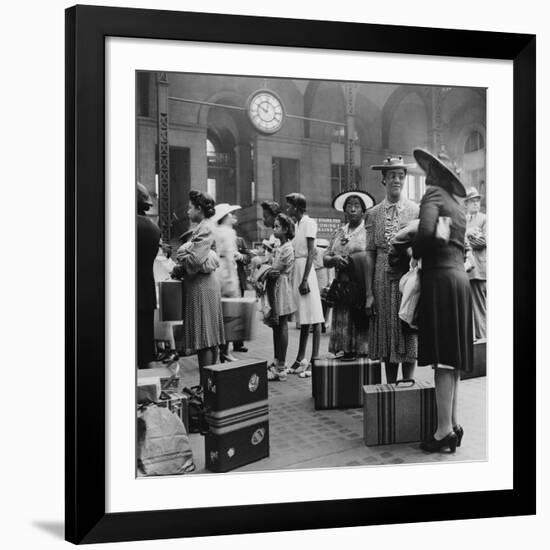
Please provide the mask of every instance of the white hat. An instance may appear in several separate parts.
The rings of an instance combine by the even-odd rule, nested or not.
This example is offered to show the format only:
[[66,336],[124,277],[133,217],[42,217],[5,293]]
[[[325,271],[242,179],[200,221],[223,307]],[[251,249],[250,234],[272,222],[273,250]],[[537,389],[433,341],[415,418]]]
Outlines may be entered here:
[[348,198],[354,196],[358,198],[363,202],[366,209],[370,209],[376,203],[371,195],[363,191],[357,190],[351,191],[346,191],[339,194],[333,199],[333,206],[336,210],[344,212],[344,206]]
[[212,222],[218,223],[228,214],[234,212],[242,207],[238,205],[231,205],[228,203],[220,203],[215,206],[215,214],[211,218]]
[[264,239],[262,242],[262,246],[268,249],[270,250],[268,251],[272,251],[274,246],[272,245],[274,244],[267,239]]
[[316,241],[316,246],[322,248],[328,248],[329,244],[330,244],[328,240],[327,239],[319,238]]

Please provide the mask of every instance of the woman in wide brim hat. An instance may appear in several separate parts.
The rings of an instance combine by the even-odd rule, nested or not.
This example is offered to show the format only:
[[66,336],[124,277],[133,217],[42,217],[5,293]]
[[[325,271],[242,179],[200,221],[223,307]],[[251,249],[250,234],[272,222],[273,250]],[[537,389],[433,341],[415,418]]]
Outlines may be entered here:
[[413,378],[417,353],[417,335],[404,327],[399,315],[401,296],[399,288],[399,279],[408,269],[408,257],[398,265],[389,267],[388,262],[389,245],[399,229],[418,217],[418,205],[403,196],[403,189],[408,171],[413,165],[406,163],[402,156],[389,156],[381,163],[372,165],[371,169],[381,172],[382,184],[385,188],[385,199],[366,212],[366,245],[368,264],[367,277],[368,281],[365,307],[367,312],[371,317],[369,325],[369,357],[384,360],[387,383],[396,383],[398,375],[399,364],[401,364],[402,378]]
[[[343,352],[346,359],[355,356],[365,356],[368,352],[368,325],[361,307],[358,311],[354,304],[361,303],[365,301],[365,278],[358,280],[351,266],[352,256],[356,253],[360,254],[366,263],[366,237],[364,219],[366,211],[374,205],[374,199],[367,193],[357,190],[353,190],[340,193],[333,199],[333,206],[337,211],[345,213],[346,223],[335,232],[326,251],[323,256],[323,267],[335,269],[335,280],[327,296],[333,305],[331,329],[329,343],[329,352],[336,354]],[[347,287],[356,289],[354,296],[345,303],[338,289]]]
[[355,197],[359,200],[362,205],[363,211],[366,212],[366,210],[374,206],[375,202],[374,198],[368,193],[363,191],[357,190],[350,191],[346,191],[342,192],[335,196],[332,202],[332,205],[337,211],[344,212],[347,202],[351,197]]
[[238,205],[232,205],[228,203],[220,203],[215,206],[215,213],[211,220],[214,223],[219,223],[223,221],[223,218],[229,214],[230,214],[242,208]]
[[[418,364],[435,368],[435,382],[438,425],[435,433],[431,439],[422,443],[421,448],[428,452],[454,452],[461,443],[464,432],[458,422],[457,411],[457,399],[461,371],[471,371],[473,367],[473,325],[471,295],[468,275],[464,267],[465,252],[466,216],[462,202],[458,197],[466,197],[466,191],[457,174],[454,163],[444,152],[436,156],[422,149],[414,149],[414,157],[426,173],[426,191],[421,202],[418,230],[413,242],[413,256],[422,260],[421,294],[418,307],[419,349]],[[442,217],[450,218],[450,234],[447,244],[442,244],[437,240],[436,231]]]
[[[219,257],[219,267],[215,272],[220,284],[222,298],[235,298],[241,296],[237,261],[238,253],[237,234],[234,227],[237,222],[237,218],[232,214],[241,208],[239,205],[233,205],[226,203],[220,203],[215,206],[215,213],[212,219],[214,226],[213,232],[216,244],[216,251]],[[237,360],[229,351],[227,340],[226,343],[220,346],[220,358],[221,362]]]

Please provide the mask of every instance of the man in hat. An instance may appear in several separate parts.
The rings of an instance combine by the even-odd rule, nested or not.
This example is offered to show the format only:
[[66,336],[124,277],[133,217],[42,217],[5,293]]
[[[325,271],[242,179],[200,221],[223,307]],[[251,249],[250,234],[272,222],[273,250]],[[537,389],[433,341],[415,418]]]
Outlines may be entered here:
[[146,188],[138,181],[137,188],[137,316],[137,364],[139,369],[148,368],[155,355],[154,348],[154,311],[157,306],[157,301],[153,270],[153,264],[159,248],[160,238],[160,228],[145,214],[153,204]]
[[466,237],[471,249],[468,253],[467,262],[471,268],[468,271],[471,291],[474,323],[474,335],[476,340],[486,338],[486,219],[486,215],[480,211],[481,196],[475,187],[471,187],[467,192],[465,201],[467,216],[467,224]]

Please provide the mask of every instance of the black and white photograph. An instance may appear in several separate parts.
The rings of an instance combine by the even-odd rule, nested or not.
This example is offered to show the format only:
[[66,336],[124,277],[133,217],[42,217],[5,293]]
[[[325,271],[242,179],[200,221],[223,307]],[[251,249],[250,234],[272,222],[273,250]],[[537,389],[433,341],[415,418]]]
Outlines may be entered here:
[[487,263],[488,231],[487,206],[494,184],[487,176],[487,91],[484,87],[446,86],[400,82],[398,73],[394,82],[314,80],[257,75],[204,74],[147,70],[135,73],[136,203],[136,477],[143,477],[439,463],[487,461]]

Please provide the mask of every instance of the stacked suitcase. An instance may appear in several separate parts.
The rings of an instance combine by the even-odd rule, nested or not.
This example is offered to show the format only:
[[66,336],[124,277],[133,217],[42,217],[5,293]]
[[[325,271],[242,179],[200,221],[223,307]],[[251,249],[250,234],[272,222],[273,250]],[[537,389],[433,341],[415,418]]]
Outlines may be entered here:
[[338,358],[323,358],[315,359],[312,368],[312,389],[316,410],[343,408],[359,408],[363,406],[363,386],[367,384],[381,384],[381,361],[359,357],[349,360]]
[[461,371],[461,379],[465,380],[473,378],[482,377],[486,376],[486,339],[481,339],[474,342],[473,349],[473,364],[474,368],[472,372]]
[[203,373],[204,401],[210,431],[205,436],[205,468],[213,472],[226,472],[269,456],[268,390],[266,361],[244,360],[205,367]]

